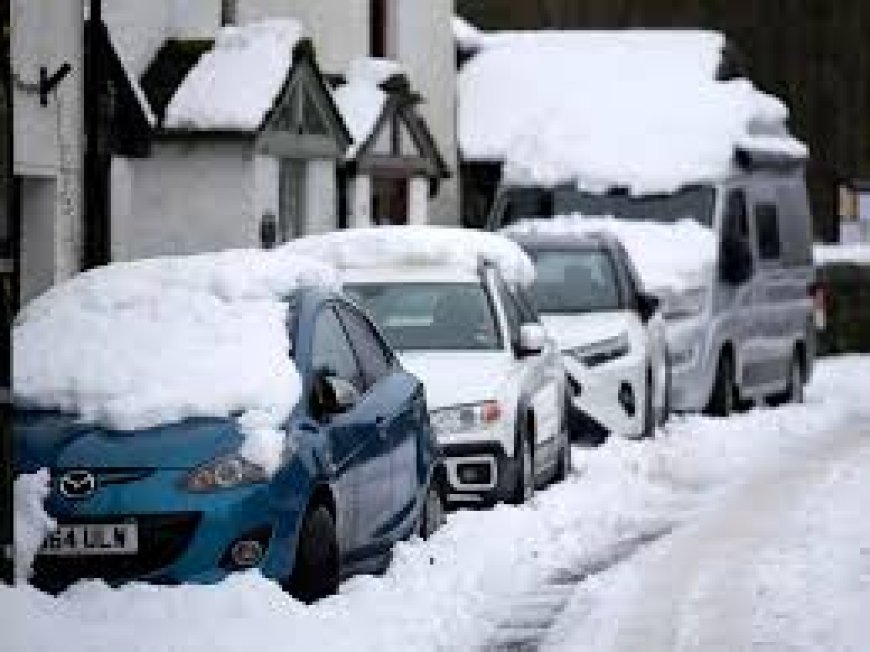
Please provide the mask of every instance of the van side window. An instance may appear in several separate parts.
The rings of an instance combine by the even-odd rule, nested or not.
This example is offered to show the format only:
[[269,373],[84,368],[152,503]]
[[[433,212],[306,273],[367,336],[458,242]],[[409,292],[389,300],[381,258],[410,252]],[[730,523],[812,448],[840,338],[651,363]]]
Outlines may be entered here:
[[776,205],[772,203],[760,203],[755,206],[755,222],[759,256],[763,260],[774,260],[779,259],[781,252],[781,244],[778,220],[778,213]]

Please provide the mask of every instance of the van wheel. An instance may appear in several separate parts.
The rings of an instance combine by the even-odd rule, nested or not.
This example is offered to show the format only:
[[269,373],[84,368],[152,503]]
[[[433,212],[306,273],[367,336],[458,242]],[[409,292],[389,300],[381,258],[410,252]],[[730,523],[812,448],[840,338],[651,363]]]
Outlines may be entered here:
[[704,412],[710,416],[728,417],[734,412],[736,405],[735,375],[733,359],[730,354],[723,352],[718,361],[714,384],[710,400]]
[[444,522],[444,503],[437,479],[433,478],[427,489],[425,500],[422,509],[419,524],[419,536],[426,541]]
[[790,363],[788,375],[788,384],[785,391],[768,397],[767,401],[770,406],[778,406],[788,403],[793,403],[798,404],[804,402],[804,385],[802,364],[798,353],[795,353]]
[[319,599],[337,592],[339,584],[339,550],[334,519],[325,507],[319,506],[308,511],[303,521],[300,531],[294,568],[286,588],[292,596],[301,601],[309,604]]
[[534,495],[535,490],[533,456],[528,436],[525,431],[525,427],[517,426],[520,430],[518,437],[519,450],[517,452],[517,478],[515,487],[511,497],[510,502],[517,505],[522,504],[530,500]]

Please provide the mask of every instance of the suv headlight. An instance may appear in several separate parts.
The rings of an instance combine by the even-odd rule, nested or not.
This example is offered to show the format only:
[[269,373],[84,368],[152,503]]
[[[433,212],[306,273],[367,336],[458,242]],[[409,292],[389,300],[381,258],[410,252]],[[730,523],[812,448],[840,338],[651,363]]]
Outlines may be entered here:
[[189,491],[200,493],[230,489],[244,485],[266,482],[268,477],[264,469],[258,465],[251,463],[237,454],[233,454],[212,460],[192,470],[185,479],[184,487]]
[[445,435],[478,430],[489,427],[495,424],[501,419],[502,411],[498,402],[489,400],[476,403],[453,406],[436,410],[430,412],[430,421],[437,435]]
[[707,295],[707,290],[703,287],[696,287],[670,293],[665,297],[662,310],[663,317],[668,320],[676,320],[690,318],[700,315],[703,311],[705,306]]
[[571,356],[587,366],[591,367],[615,360],[628,354],[630,350],[630,343],[627,333],[621,333],[619,335],[576,348],[564,350],[563,353]]

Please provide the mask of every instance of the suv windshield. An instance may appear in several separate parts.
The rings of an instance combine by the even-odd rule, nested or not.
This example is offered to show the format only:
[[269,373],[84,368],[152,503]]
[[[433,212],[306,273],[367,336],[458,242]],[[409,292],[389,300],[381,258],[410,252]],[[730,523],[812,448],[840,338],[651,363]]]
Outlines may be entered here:
[[368,310],[392,346],[399,350],[449,349],[454,350],[493,350],[501,348],[501,342],[490,300],[483,287],[475,283],[364,283],[345,285],[346,292]]
[[532,287],[532,293],[539,312],[544,313],[571,313],[614,310],[622,309],[620,292],[612,259],[607,252],[596,249],[583,250],[533,250],[529,252],[536,265],[536,280]]
[[686,219],[692,219],[705,226],[712,226],[715,192],[712,186],[691,186],[670,194],[634,196],[621,192],[597,194],[580,191],[575,186],[560,186],[553,188],[520,187],[509,189],[502,197],[501,207],[496,209],[497,229],[525,219],[549,218],[553,216],[580,213],[587,216],[610,216],[622,220],[637,221],[641,220],[671,223]]

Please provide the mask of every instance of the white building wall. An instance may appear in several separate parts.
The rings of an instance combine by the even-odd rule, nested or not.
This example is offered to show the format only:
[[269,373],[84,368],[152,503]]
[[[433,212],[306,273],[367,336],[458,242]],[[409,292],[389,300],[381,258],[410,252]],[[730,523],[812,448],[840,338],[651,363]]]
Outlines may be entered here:
[[306,207],[305,234],[311,234],[322,233],[337,229],[337,206],[336,171],[335,160],[307,160],[306,167]]
[[372,190],[371,177],[367,175],[360,175],[351,179],[348,191],[348,210],[349,214],[348,225],[354,228],[368,227],[372,225],[371,210],[372,201],[371,196]]
[[265,214],[270,213],[276,220],[279,213],[279,160],[272,157],[257,155],[254,159],[254,190],[253,201],[255,222],[258,230],[258,243],[259,241],[259,228]]
[[305,29],[306,35],[312,38],[317,53],[318,63],[325,72],[339,73],[345,71],[349,62],[355,57],[366,56],[369,51],[369,0],[238,0],[238,22],[243,23],[267,17],[292,17],[301,21]]
[[429,205],[428,194],[429,182],[427,178],[421,177],[414,177],[409,180],[408,191],[408,203],[409,211],[408,220],[409,224],[416,225],[428,224],[428,213]]
[[[23,178],[22,224],[22,258],[27,260],[22,269],[22,288],[32,292],[40,291],[52,283],[70,276],[79,270],[81,259],[83,120],[82,88],[83,80],[83,37],[82,4],[74,2],[58,2],[50,0],[12,0],[10,5],[13,84],[13,173]],[[41,106],[37,86],[41,65],[52,75],[66,61],[73,68],[49,96],[47,106]]]
[[[255,163],[251,143],[205,141],[197,142],[155,142],[151,158],[128,160],[130,178],[129,207],[113,206],[112,243],[113,259],[126,260],[164,254],[187,254],[231,248],[259,246],[259,216],[257,212]],[[123,176],[118,165],[114,176]]]

